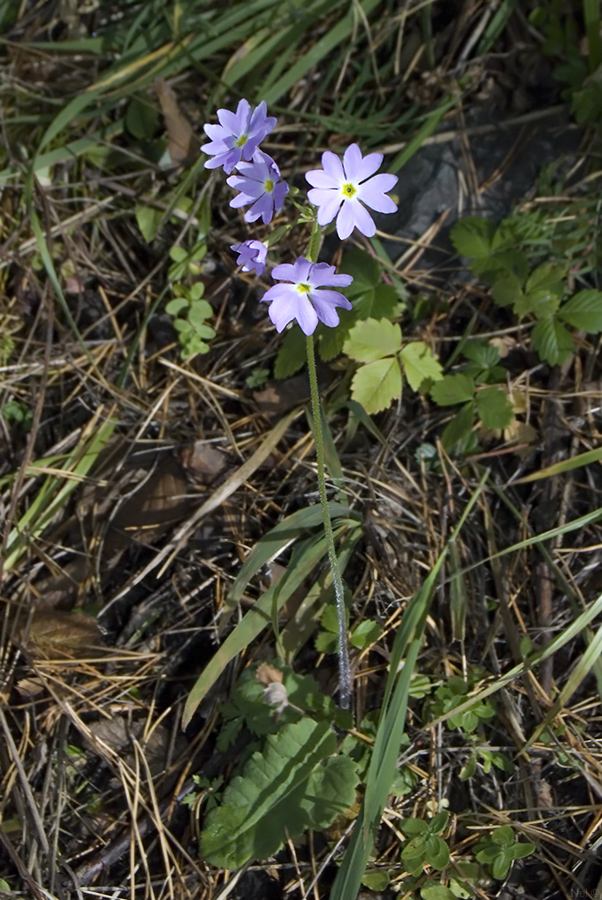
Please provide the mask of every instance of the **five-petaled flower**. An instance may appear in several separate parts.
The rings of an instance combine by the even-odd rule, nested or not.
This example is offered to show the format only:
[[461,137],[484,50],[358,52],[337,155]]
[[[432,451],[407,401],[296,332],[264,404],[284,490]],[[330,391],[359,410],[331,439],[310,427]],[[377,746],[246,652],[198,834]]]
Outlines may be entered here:
[[248,241],[230,246],[232,250],[238,253],[237,265],[241,266],[242,271],[246,273],[255,271],[258,276],[264,274],[268,248],[264,242],[257,240],[246,240]]
[[229,203],[231,207],[238,208],[252,204],[245,214],[245,220],[252,223],[261,217],[265,225],[272,221],[274,213],[278,213],[282,207],[285,197],[289,190],[288,184],[281,180],[280,170],[272,158],[260,150],[256,150],[252,162],[240,162],[237,166],[238,174],[233,175],[227,179],[227,185],[241,192]]
[[211,169],[223,166],[225,173],[230,174],[242,160],[251,160],[259,144],[275,127],[277,119],[266,115],[267,109],[265,101],[260,102],[253,111],[248,101],[243,99],[239,103],[235,113],[224,108],[217,111],[219,124],[205,124],[204,129],[211,142],[201,146],[201,150],[213,158],[205,161],[204,166]]
[[376,230],[374,222],[366,207],[381,213],[391,213],[397,211],[396,203],[385,194],[392,189],[398,180],[397,176],[389,174],[375,175],[383,160],[382,153],[371,153],[363,158],[358,145],[354,143],[345,150],[342,163],[337,154],[326,150],[322,156],[322,169],[309,170],[306,174],[306,179],[313,187],[308,192],[308,199],[314,206],[318,206],[317,221],[320,226],[328,225],[337,215],[336,229],[340,240],[349,237],[355,227],[367,237],[373,236]]
[[345,274],[335,274],[335,267],[324,263],[313,263],[301,256],[294,264],[282,264],[275,267],[272,272],[273,279],[289,283],[276,284],[266,292],[261,302],[270,302],[269,315],[278,332],[282,331],[289,322],[296,318],[305,335],[312,335],[319,321],[332,328],[340,323],[336,307],[351,309],[351,304],[339,291],[324,289],[334,287],[347,287],[354,278]]

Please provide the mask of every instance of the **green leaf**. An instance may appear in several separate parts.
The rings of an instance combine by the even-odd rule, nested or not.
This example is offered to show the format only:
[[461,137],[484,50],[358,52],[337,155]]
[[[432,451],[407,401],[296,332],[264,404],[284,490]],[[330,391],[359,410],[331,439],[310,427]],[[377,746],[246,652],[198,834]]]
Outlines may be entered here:
[[498,306],[503,307],[510,306],[520,301],[523,297],[522,282],[515,274],[510,273],[496,280],[492,288],[492,295]]
[[602,292],[593,289],[581,291],[569,299],[559,310],[558,317],[572,326],[588,333],[595,334],[602,331]]
[[500,359],[500,352],[498,348],[485,340],[477,339],[471,339],[464,344],[462,351],[465,358],[475,363],[478,368],[482,370],[488,370],[496,366]]
[[163,215],[162,211],[142,204],[137,204],[135,208],[135,213],[136,221],[143,238],[147,243],[151,243],[155,238],[161,222]]
[[560,299],[564,292],[564,271],[556,265],[550,263],[546,263],[536,268],[532,273],[527,280],[525,288],[526,293],[530,293],[534,291],[546,291],[555,295]]
[[344,344],[350,329],[357,319],[357,315],[355,310],[351,310],[339,309],[339,326],[332,328],[319,323],[316,335],[320,338],[318,346],[319,355],[321,359],[328,362],[342,352]]
[[380,892],[385,891],[391,880],[389,873],[386,871],[376,871],[372,872],[366,872],[362,879],[362,884],[370,890]]
[[514,416],[512,404],[507,394],[501,388],[493,386],[485,388],[476,394],[476,403],[478,415],[486,428],[497,430],[507,428],[513,420]]
[[350,639],[350,643],[355,647],[359,649],[364,649],[377,641],[382,633],[382,628],[377,622],[370,620],[363,620],[353,632]]
[[463,218],[454,224],[450,232],[450,236],[455,249],[463,256],[474,258],[491,256],[492,244],[496,228],[495,224],[491,221],[481,217],[469,216]]
[[449,864],[450,856],[450,852],[449,847],[445,840],[437,836],[430,836],[425,843],[425,854],[427,860],[433,868],[440,870],[444,869]]
[[274,369],[274,377],[277,379],[283,379],[291,376],[302,368],[307,359],[306,342],[305,336],[299,327],[295,326],[287,332],[282,343],[275,362]]
[[327,654],[333,654],[338,652],[338,635],[330,631],[323,631],[316,636],[314,644],[318,653]]
[[560,304],[560,297],[546,289],[530,291],[517,300],[514,305],[514,312],[521,318],[531,313],[540,319],[546,316],[551,316],[558,308]]
[[386,319],[377,320],[369,318],[358,322],[352,327],[343,347],[344,352],[353,359],[359,362],[368,363],[380,360],[397,352],[401,346],[401,330],[398,324],[393,323]]
[[500,847],[507,848],[511,847],[515,842],[515,836],[511,825],[505,825],[497,828],[492,832],[491,837],[492,842]]
[[451,889],[443,884],[432,882],[428,882],[423,885],[420,890],[420,895],[423,900],[455,900],[455,896]]
[[501,880],[505,879],[511,866],[512,858],[503,851],[494,859],[492,867],[492,873],[494,878]]
[[397,357],[384,358],[360,367],[353,378],[352,385],[352,399],[361,404],[367,413],[372,414],[389,407],[394,400],[402,396],[402,384],[401,369]]
[[535,852],[536,846],[532,843],[527,843],[521,842],[516,844],[512,847],[512,851],[514,859],[524,858],[530,855]]
[[278,734],[267,737],[263,753],[254,753],[245,767],[243,775],[235,777],[225,790],[222,805],[209,813],[201,837],[202,857],[213,865],[228,869],[239,868],[251,859],[265,859],[278,851],[289,837],[293,839],[308,829],[323,829],[354,803],[357,779],[354,762],[347,757],[335,756],[336,738],[328,724],[304,718],[297,722],[283,727]]
[[542,360],[551,365],[558,365],[568,360],[572,355],[574,348],[572,337],[565,327],[552,316],[548,316],[539,320],[532,332],[532,340],[533,346]]
[[139,140],[151,139],[157,127],[158,119],[158,113],[156,108],[151,103],[148,98],[144,100],[135,98],[128,105],[125,116],[125,125],[130,134]]
[[402,351],[400,355],[406,377],[410,387],[417,392],[425,379],[436,381],[443,379],[443,372],[441,364],[433,355],[431,349],[421,341],[409,343]]
[[465,402],[473,398],[475,391],[474,380],[469,376],[462,373],[450,374],[445,376],[434,384],[430,391],[432,399],[440,406],[447,406]]
[[428,825],[424,820],[416,818],[409,818],[409,819],[402,821],[399,826],[404,835],[411,837],[423,834],[428,830]]
[[442,433],[441,440],[443,446],[447,452],[451,453],[456,447],[458,443],[466,438],[471,433],[474,422],[474,412],[475,406],[473,402],[466,403],[447,425]]

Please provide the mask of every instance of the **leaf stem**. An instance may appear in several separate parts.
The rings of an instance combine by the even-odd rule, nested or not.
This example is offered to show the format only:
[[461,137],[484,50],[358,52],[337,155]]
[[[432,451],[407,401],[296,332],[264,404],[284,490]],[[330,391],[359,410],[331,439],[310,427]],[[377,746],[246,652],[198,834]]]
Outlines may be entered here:
[[321,416],[321,408],[319,395],[313,335],[308,335],[306,339],[313,419],[313,426],[316,449],[319,493],[328,548],[328,556],[333,580],[336,602],[338,625],[338,635],[340,708],[349,710],[351,691],[351,679],[347,633],[346,611],[344,597],[344,589],[336,552],[333,530],[328,507],[324,459],[324,449]]

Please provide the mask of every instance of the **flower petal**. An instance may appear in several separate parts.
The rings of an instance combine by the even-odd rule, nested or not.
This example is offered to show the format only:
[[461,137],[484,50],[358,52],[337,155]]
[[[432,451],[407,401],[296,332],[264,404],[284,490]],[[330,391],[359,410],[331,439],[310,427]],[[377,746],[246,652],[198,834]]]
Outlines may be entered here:
[[368,237],[372,237],[376,231],[376,226],[369,212],[359,201],[354,199],[351,203],[353,211],[355,226],[361,233]]
[[305,177],[309,184],[314,188],[327,189],[333,189],[338,190],[340,186],[338,180],[335,180],[321,168],[307,171]]
[[388,174],[379,174],[359,186],[357,197],[368,206],[376,211],[389,213],[397,211],[397,206],[390,197],[385,197],[385,193],[393,188],[398,180],[397,176]]
[[339,186],[342,185],[345,179],[345,175],[341,161],[337,155],[331,151],[325,151],[322,155],[322,166],[326,174],[333,179],[334,183]]
[[308,193],[308,198],[311,204],[318,207],[317,221],[320,226],[328,225],[335,217],[342,201],[342,197],[340,191],[336,190],[324,190],[316,188],[312,188]]
[[309,335],[313,334],[318,323],[318,316],[307,294],[300,294],[297,292],[298,295],[297,308],[295,316],[304,334]]
[[319,320],[329,327],[334,327],[339,324],[339,317],[336,308],[341,307],[347,309],[352,309],[351,303],[339,292],[327,290],[318,290],[310,292],[310,298],[316,311]]
[[373,153],[363,157],[357,144],[351,144],[344,153],[343,163],[346,175],[348,180],[356,182],[362,181],[375,173],[382,163],[383,157],[382,153]]
[[354,205],[352,201],[344,201],[337,218],[336,225],[337,234],[342,241],[348,238],[352,232],[355,226],[355,221],[353,209]]
[[295,278],[295,265],[288,263],[283,263],[275,266],[272,271],[272,276],[275,280],[284,281],[293,281]]

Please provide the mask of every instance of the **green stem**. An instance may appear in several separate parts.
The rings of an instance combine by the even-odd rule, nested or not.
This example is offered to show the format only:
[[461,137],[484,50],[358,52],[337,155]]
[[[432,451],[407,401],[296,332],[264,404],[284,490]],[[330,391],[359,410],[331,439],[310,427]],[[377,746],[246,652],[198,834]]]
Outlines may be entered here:
[[309,334],[306,339],[313,419],[313,426],[316,449],[319,493],[328,547],[328,556],[333,580],[336,602],[338,625],[339,671],[340,703],[341,709],[348,709],[350,704],[351,686],[351,678],[347,637],[347,625],[343,583],[339,567],[327,497],[324,458],[324,450],[321,414],[313,336]]

